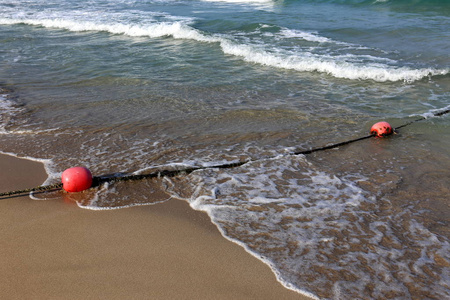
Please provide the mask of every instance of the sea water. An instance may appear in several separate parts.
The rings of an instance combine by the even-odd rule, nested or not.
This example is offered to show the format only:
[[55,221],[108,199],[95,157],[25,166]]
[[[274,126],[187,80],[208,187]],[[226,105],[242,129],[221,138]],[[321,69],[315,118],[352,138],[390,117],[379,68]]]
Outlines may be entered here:
[[[322,299],[444,299],[450,297],[449,217],[450,147],[448,114],[438,117],[433,115],[450,108],[450,6],[448,1],[340,0],[307,1],[281,0],[146,0],[94,0],[26,1],[6,0],[0,2],[0,152],[44,160],[49,176],[47,183],[55,183],[66,168],[79,165],[86,166],[97,176],[117,176],[234,162],[249,162],[233,169],[208,168],[176,177],[104,184],[79,194],[49,193],[31,195],[36,199],[68,198],[83,208],[99,210],[155,204],[174,197],[188,201],[194,209],[207,212],[222,234],[269,265],[283,285],[298,292]],[[334,149],[305,155],[291,155],[296,152],[366,136],[373,123],[387,120],[394,128],[422,117],[426,119],[404,127],[390,138],[371,138]]]

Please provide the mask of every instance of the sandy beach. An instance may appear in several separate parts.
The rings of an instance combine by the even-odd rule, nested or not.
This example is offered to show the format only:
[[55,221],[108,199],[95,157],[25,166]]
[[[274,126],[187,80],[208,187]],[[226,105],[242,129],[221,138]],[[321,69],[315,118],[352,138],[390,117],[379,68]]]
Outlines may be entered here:
[[[249,254],[241,247],[223,238],[206,214],[192,210],[186,202],[179,200],[172,200],[162,204],[107,211],[93,211],[81,209],[75,204],[62,201],[35,201],[26,196],[0,199],[0,226],[2,257],[0,261],[0,270],[3,276],[0,298],[5,299],[310,299],[285,288],[276,280],[275,276],[267,266]],[[0,154],[0,192],[39,186],[45,181],[46,173],[41,163]]]

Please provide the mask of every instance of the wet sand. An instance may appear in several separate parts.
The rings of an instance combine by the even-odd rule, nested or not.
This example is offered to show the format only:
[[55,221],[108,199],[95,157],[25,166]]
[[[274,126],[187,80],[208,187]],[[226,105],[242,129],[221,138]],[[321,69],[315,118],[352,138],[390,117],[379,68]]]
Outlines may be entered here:
[[[269,267],[249,254],[241,247],[223,238],[206,214],[192,210],[186,202],[179,200],[171,200],[162,204],[107,211],[93,211],[81,209],[73,202],[32,200],[27,196],[0,199],[0,246],[2,250],[0,268],[3,279],[0,298],[5,299],[310,299],[285,288],[278,282]],[[0,192],[34,187],[43,183],[47,175],[41,163],[12,157],[7,155],[0,155]]]

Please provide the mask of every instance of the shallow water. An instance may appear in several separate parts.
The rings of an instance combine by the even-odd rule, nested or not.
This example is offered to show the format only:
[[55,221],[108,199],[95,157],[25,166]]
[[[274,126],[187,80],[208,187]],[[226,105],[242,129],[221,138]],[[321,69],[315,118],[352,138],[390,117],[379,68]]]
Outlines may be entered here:
[[[195,209],[206,211],[222,233],[271,266],[280,281],[288,288],[324,299],[443,299],[450,295],[448,284],[450,274],[448,217],[449,147],[449,116],[433,117],[435,113],[449,108],[449,8],[445,2],[357,1],[90,1],[36,1],[0,3],[1,56],[3,63],[0,69],[1,105],[0,124],[0,151],[45,160],[50,183],[57,182],[62,171],[74,165],[85,165],[96,175],[143,174],[165,169],[215,165],[228,162],[251,161],[234,169],[206,169],[176,177],[107,184],[79,194],[49,193],[32,195],[37,199],[68,199],[87,209],[106,209],[155,204],[173,197],[184,199]],[[422,117],[428,118],[400,129],[396,135],[384,139],[372,138],[335,149],[304,155],[290,155],[295,152],[365,136],[373,123],[384,119],[396,127]]]

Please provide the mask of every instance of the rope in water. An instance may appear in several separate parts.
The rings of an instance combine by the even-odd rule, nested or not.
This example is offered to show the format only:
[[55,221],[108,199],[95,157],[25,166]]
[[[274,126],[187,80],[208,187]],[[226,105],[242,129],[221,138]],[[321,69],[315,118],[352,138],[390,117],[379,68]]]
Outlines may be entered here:
[[[413,124],[413,123],[427,119],[426,117],[421,117],[421,118],[411,121],[395,128],[394,130],[397,130],[406,126]],[[436,117],[442,116],[450,112],[450,109],[448,109],[440,112],[434,113],[433,116]]]
[[[189,174],[197,170],[214,169],[227,169],[241,166],[247,163],[255,161],[256,160],[245,160],[245,161],[216,165],[192,167],[179,170],[167,170],[159,171],[147,174],[137,174],[120,176],[110,177],[93,177],[93,186],[98,186],[104,183],[112,183],[124,181],[131,181],[164,177],[174,177],[183,174]],[[305,155],[320,151],[328,150],[376,136],[376,134],[371,134],[366,136],[338,143],[313,149],[298,151],[288,154],[291,155]],[[34,192],[39,192],[62,189],[63,183],[44,186],[40,186],[33,188],[0,193],[0,197],[4,197]],[[394,132],[399,129],[420,121],[428,119],[425,117],[421,117],[421,118],[411,121],[394,128]],[[432,114],[437,117],[450,113],[450,109],[449,109]]]

